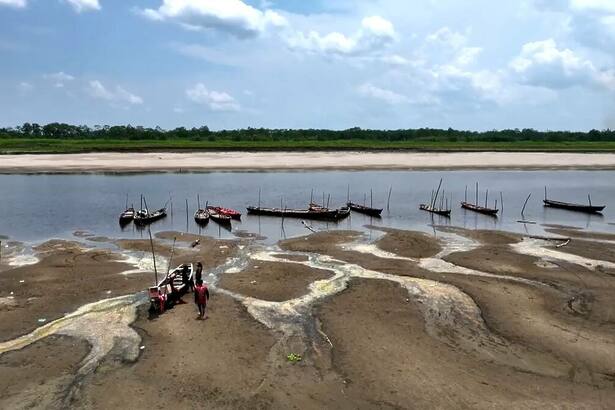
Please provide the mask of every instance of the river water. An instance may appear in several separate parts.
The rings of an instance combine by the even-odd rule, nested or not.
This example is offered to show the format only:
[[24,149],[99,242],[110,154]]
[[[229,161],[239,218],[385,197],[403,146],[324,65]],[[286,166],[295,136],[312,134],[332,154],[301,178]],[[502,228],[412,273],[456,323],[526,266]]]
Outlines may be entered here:
[[[541,224],[563,224],[599,231],[613,232],[615,219],[615,171],[366,171],[358,172],[324,171],[317,172],[222,172],[177,174],[173,173],[125,175],[95,174],[59,175],[0,175],[0,235],[22,241],[34,243],[53,238],[72,238],[75,231],[81,230],[102,236],[129,238],[146,237],[148,231],[138,230],[131,224],[122,229],[118,223],[118,215],[124,208],[127,196],[129,204],[139,206],[140,194],[144,194],[151,210],[168,205],[170,216],[151,225],[152,232],[171,230],[185,231],[227,238],[244,231],[265,236],[268,243],[309,232],[298,220],[243,215],[241,222],[234,222],[231,233],[211,221],[205,228],[197,227],[192,216],[197,206],[197,193],[203,206],[207,202],[245,211],[245,206],[258,204],[260,189],[261,206],[305,208],[313,191],[314,201],[322,202],[323,194],[333,208],[346,202],[348,187],[352,201],[370,204],[373,191],[373,205],[385,208],[381,220],[355,214],[340,223],[311,222],[315,229],[358,229],[370,231],[365,224],[429,231],[432,224],[447,224],[475,229],[499,229],[536,234],[542,233]],[[592,203],[608,205],[602,215],[589,215],[542,207],[545,186],[549,187],[549,197],[557,200],[586,203],[587,195],[591,194]],[[475,181],[480,183],[479,203],[485,204],[485,189],[489,189],[489,206],[497,199],[501,207],[500,191],[504,202],[503,210],[497,219],[463,210],[458,206],[468,185],[468,199],[475,199]],[[418,209],[419,203],[427,201],[442,177],[444,194],[453,205],[451,219],[434,216]],[[522,219],[538,222],[534,225],[520,225],[520,211],[528,193],[532,194]],[[387,210],[387,198],[390,186],[393,190]],[[186,198],[188,202],[188,219],[186,212]]]

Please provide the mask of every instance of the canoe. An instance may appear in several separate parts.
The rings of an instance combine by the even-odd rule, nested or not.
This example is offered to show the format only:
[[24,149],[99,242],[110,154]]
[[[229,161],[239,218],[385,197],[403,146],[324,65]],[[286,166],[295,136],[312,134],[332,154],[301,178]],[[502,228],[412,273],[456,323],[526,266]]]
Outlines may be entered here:
[[[160,314],[165,310],[173,307],[180,299],[184,295],[190,290],[190,284],[193,280],[194,270],[192,264],[185,265],[181,265],[171,271],[161,280],[154,286],[148,288],[148,293],[150,301],[150,311],[154,311]],[[183,274],[185,268],[186,275]]]
[[212,210],[220,214],[228,216],[234,219],[240,219],[242,214],[238,211],[230,208],[226,208],[218,206],[208,206],[207,208],[208,210]]
[[196,223],[199,224],[204,225],[208,223],[210,218],[210,215],[208,211],[203,209],[200,209],[195,212],[194,217]]
[[135,216],[135,212],[134,208],[130,207],[131,208],[128,208],[120,214],[119,219],[119,223],[123,225],[129,223],[133,220]]
[[461,202],[461,207],[465,209],[473,211],[479,213],[496,217],[499,210],[494,208],[489,208],[473,204],[466,202]]
[[167,216],[165,207],[151,213],[146,209],[141,210],[136,213],[134,219],[134,223],[138,225],[146,225],[154,222]]
[[601,213],[606,206],[597,206],[580,204],[570,203],[546,199],[542,201],[544,202],[544,206],[562,209],[565,209],[573,211],[589,213]]
[[298,209],[276,208],[268,208],[249,206],[247,208],[248,214],[266,216],[297,218],[319,220],[323,220],[336,221],[344,217],[344,212],[340,213],[337,209],[332,210],[330,209]]
[[347,205],[351,210],[357,212],[371,216],[377,217],[381,216],[383,209],[379,208],[375,208],[357,204],[356,203],[348,202]]
[[436,209],[431,207],[431,206],[424,204],[420,204],[419,209],[422,210],[432,213],[447,217],[450,217],[451,211],[452,210],[442,209]]

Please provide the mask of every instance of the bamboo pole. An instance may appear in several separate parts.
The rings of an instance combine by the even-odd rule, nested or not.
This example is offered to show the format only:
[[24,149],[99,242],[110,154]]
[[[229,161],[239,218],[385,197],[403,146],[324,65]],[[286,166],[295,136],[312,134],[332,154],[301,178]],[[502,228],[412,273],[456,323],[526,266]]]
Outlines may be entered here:
[[200,204],[200,196],[201,195],[197,194],[197,205],[198,209],[196,210],[200,210],[201,209]]
[[531,192],[526,199],[522,208],[521,213],[522,217],[524,215],[524,211],[529,200],[531,196]]
[[468,188],[466,184],[465,188],[464,201],[465,202],[467,203],[467,194]]
[[590,208],[592,206],[590,194],[588,194],[588,199]]
[[258,197],[258,207],[260,210],[261,206],[261,189],[259,186]]
[[350,184],[348,184],[347,187],[347,203],[351,202],[350,201]]
[[503,195],[502,191],[500,191],[500,198],[501,208],[502,212],[504,212],[504,208]]
[[392,191],[392,186],[390,186],[389,193],[388,192],[387,207],[387,211],[391,210],[390,209],[390,202]]
[[442,182],[442,178],[441,178],[435,195],[434,200],[432,204],[432,209],[435,206],[439,193],[441,186]]
[[188,202],[187,197],[185,201],[186,209],[186,231],[190,230],[189,229],[189,215]]
[[476,198],[475,205],[478,205],[479,187],[479,184],[480,183],[476,182]]
[[330,200],[330,195],[329,193],[327,197],[326,208],[329,208]]
[[155,274],[155,285],[159,284],[158,283],[157,268],[156,264],[156,260],[154,248],[153,240],[150,227],[148,224],[148,232],[150,241],[151,249],[153,257],[153,262]]
[[488,206],[488,189],[486,190],[485,203],[485,208],[489,207]]
[[373,208],[373,189],[370,188],[370,207]]

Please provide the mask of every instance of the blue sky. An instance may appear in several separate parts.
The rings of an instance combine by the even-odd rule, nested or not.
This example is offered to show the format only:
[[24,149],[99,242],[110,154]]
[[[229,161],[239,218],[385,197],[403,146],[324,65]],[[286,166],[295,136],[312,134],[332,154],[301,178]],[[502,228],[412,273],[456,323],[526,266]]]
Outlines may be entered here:
[[408,128],[431,127],[481,130],[507,128],[568,129],[615,128],[615,0],[525,0],[498,2],[491,0],[284,0],[0,0],[0,126],[12,126],[25,122],[45,123],[55,121],[79,124],[126,124],[167,127],[208,125],[211,129],[253,127],[290,128]]

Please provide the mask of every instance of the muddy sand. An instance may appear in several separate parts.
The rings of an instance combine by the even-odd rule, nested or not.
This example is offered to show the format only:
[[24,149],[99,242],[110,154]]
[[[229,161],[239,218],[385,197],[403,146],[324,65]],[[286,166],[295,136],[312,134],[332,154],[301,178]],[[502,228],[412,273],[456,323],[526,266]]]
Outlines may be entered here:
[[[178,241],[181,258],[208,257],[206,271],[216,272],[219,279],[213,287],[207,320],[197,320],[192,296],[159,317],[150,317],[145,303],[136,310],[132,326],[141,340],[124,339],[89,372],[72,379],[89,345],[80,339],[52,336],[18,350],[0,354],[0,408],[26,407],[63,408],[68,405],[81,408],[311,408],[610,408],[615,400],[615,277],[583,257],[541,241],[529,241],[518,234],[439,227],[435,235],[388,229],[372,244],[362,234],[351,231],[322,232],[279,242],[280,251],[268,251],[259,245],[187,236]],[[608,254],[609,243],[582,238],[575,253],[585,252],[595,260]],[[155,240],[163,255],[169,253],[170,241],[178,233],[163,233]],[[144,252],[143,242],[120,242],[120,247]],[[129,359],[120,353],[130,341],[139,354]],[[243,261],[234,269],[218,270],[229,258]],[[293,363],[286,358],[291,353],[299,354],[303,360]],[[54,250],[51,255],[61,254],[77,250]],[[70,347],[75,353],[69,357],[61,354]],[[198,238],[200,250],[189,247]],[[320,279],[319,286],[308,286]]]
[[115,153],[3,155],[0,164],[0,173],[73,172],[115,172],[186,171],[228,170],[285,170],[312,169],[316,170],[339,169],[355,170],[376,169],[487,169],[615,169],[615,154],[514,152],[363,152],[344,151],[340,152],[197,152],[175,153]]

